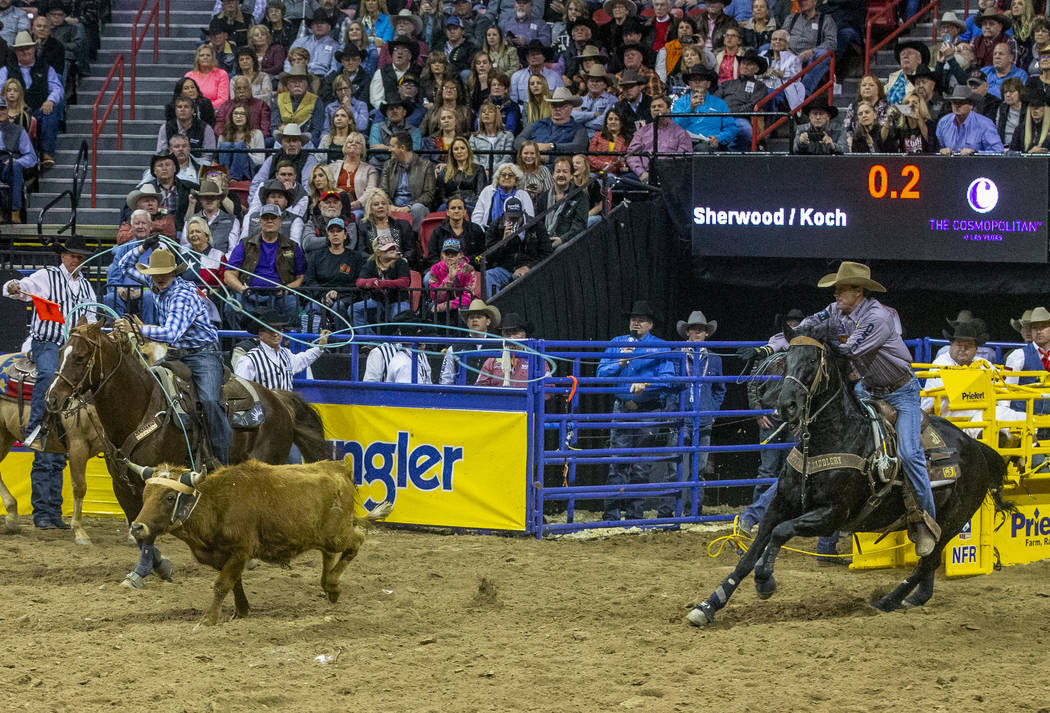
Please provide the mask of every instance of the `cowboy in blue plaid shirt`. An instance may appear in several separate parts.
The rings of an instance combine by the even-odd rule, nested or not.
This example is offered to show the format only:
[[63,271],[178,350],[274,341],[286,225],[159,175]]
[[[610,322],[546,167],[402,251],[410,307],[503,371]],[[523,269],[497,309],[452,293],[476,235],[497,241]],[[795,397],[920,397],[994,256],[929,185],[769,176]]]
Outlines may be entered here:
[[[231,429],[220,403],[224,369],[218,343],[218,332],[209,319],[207,306],[194,285],[178,276],[187,268],[187,263],[179,261],[171,251],[164,248],[154,249],[149,259],[149,267],[135,261],[153,246],[148,239],[136,249],[128,252],[120,260],[120,269],[126,277],[150,286],[155,296],[158,325],[142,325],[141,336],[145,339],[169,344],[168,358],[181,360],[190,370],[204,414],[212,455],[223,464],[228,464],[231,438]],[[121,318],[114,323],[114,328],[124,332],[137,331],[128,320]]]

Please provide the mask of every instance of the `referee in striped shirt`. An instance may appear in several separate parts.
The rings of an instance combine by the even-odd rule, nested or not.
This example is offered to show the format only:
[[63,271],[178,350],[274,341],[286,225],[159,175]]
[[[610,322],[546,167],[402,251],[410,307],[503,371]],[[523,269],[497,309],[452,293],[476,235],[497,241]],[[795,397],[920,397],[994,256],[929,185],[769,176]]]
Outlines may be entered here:
[[[141,336],[146,339],[169,344],[168,358],[180,360],[189,368],[196,388],[197,398],[202,407],[212,456],[224,465],[228,465],[231,436],[231,428],[220,402],[224,371],[216,328],[209,319],[207,304],[195,285],[179,276],[187,267],[187,263],[179,261],[174,253],[163,247],[157,247],[160,238],[153,236],[120,258],[120,268],[125,277],[151,287],[155,297],[158,325],[141,325]],[[124,332],[136,332],[135,328],[127,319],[121,318],[114,323],[114,328]],[[149,266],[137,262],[140,256],[150,249]]]

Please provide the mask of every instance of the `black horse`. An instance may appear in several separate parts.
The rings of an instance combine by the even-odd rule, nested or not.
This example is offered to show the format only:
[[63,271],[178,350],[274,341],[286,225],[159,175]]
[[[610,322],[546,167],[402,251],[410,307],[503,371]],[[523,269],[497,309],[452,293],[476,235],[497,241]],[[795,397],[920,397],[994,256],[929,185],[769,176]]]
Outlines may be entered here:
[[[874,507],[868,504],[873,492],[867,472],[852,466],[803,473],[789,463],[779,477],[778,488],[752,545],[733,571],[705,601],[695,606],[685,618],[696,627],[712,623],[716,612],[724,607],[743,579],[753,570],[758,597],[766,599],[776,591],[773,568],[781,547],[794,536],[829,536],[837,530],[863,532],[881,531],[902,520],[905,510],[901,488],[895,488]],[[825,454],[856,454],[855,466],[875,452],[870,418],[844,377],[850,372],[850,364],[837,352],[835,335],[829,335],[826,322],[818,326],[783,330],[789,343],[778,405],[782,417],[808,437],[808,461]],[[935,429],[959,461],[959,475],[951,485],[935,489],[937,520],[942,532],[933,552],[920,559],[914,571],[890,593],[873,603],[876,608],[889,612],[903,604],[921,606],[933,595],[934,574],[946,544],[961,531],[990,492],[997,510],[1008,511],[1014,507],[1000,498],[1006,471],[1004,459],[993,449],[973,439],[945,419],[930,416]]]

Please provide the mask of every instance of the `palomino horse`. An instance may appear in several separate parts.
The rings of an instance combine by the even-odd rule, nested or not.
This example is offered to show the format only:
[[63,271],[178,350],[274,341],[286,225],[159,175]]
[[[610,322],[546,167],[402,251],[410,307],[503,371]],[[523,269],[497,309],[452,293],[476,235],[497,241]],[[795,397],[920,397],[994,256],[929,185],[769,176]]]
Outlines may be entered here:
[[[50,439],[49,453],[67,453],[74,501],[73,515],[70,524],[76,544],[89,545],[91,541],[82,524],[83,501],[86,493],[86,463],[91,456],[104,451],[100,431],[96,428],[97,416],[93,407],[79,403],[61,417],[62,424],[66,432],[68,450],[63,449],[57,437]],[[23,438],[29,415],[29,406],[26,402],[21,408],[16,398],[0,395],[0,462],[6,457],[15,442]],[[11,534],[18,532],[20,528],[17,502],[0,477],[0,497],[7,512],[4,529],[4,533]],[[128,521],[135,516],[133,512]]]
[[[782,419],[801,430],[802,457],[789,460],[777,483],[777,491],[753,543],[734,570],[705,601],[695,606],[685,618],[696,626],[710,625],[744,578],[754,569],[756,591],[762,600],[772,596],[776,588],[772,570],[781,547],[794,536],[827,536],[835,532],[875,532],[893,528],[904,520],[905,508],[901,487],[893,487],[880,499],[874,491],[880,487],[874,471],[877,460],[870,417],[844,378],[851,371],[848,363],[837,351],[837,338],[827,333],[827,322],[817,326],[783,331],[789,342],[778,406]],[[942,533],[932,553],[920,559],[914,571],[890,593],[873,603],[881,611],[892,611],[902,604],[921,607],[933,594],[934,574],[945,546],[965,526],[989,494],[1000,512],[1014,509],[1000,497],[1006,472],[1005,461],[995,450],[971,438],[944,418],[929,417],[930,424],[958,466],[958,474],[951,482],[935,489],[937,520]]]
[[[129,340],[124,335],[103,332],[100,322],[88,324],[82,321],[72,329],[68,340],[60,352],[60,367],[47,394],[48,411],[59,411],[76,398],[85,396],[94,405],[106,442],[106,452],[111,458],[111,473],[116,497],[130,522],[142,508],[143,480],[128,469],[129,460],[146,466],[164,463],[188,463],[190,453],[200,468],[207,435],[199,419],[174,415],[161,385]],[[296,394],[284,391],[272,391],[256,385],[264,415],[262,423],[254,428],[234,428],[230,452],[231,464],[254,458],[273,465],[287,462],[293,441],[298,446],[306,463],[327,458],[323,424],[317,412]]]

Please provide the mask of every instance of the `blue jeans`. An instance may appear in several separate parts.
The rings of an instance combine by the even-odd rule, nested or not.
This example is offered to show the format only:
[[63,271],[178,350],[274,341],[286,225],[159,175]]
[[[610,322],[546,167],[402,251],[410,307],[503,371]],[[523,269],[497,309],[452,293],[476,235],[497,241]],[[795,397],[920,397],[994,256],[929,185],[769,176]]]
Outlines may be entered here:
[[212,454],[224,465],[229,463],[229,455],[232,431],[220,402],[224,371],[221,354],[216,345],[207,345],[199,350],[184,356],[181,360],[190,370],[197,392],[197,397],[202,406]]
[[[279,295],[270,291],[258,290],[253,292],[246,297],[242,294],[236,295],[236,299],[242,306],[244,310],[255,313],[271,309],[275,311],[283,321],[294,323],[298,321],[298,304],[295,295],[285,291]],[[250,319],[242,319],[240,313],[226,302],[223,307],[224,316],[228,325],[233,329],[245,329],[251,321]]]
[[218,146],[219,152],[217,158],[218,163],[229,168],[229,175],[231,180],[250,180],[254,174],[251,159],[247,153],[224,151],[224,149],[234,149],[245,150],[249,147],[242,141],[231,142],[223,141]]
[[104,304],[110,307],[120,315],[130,314],[139,316],[144,323],[151,324],[156,322],[154,307],[154,299],[152,291],[144,287],[138,286],[123,288],[129,290],[129,300],[122,299],[117,292],[118,287],[108,287],[103,299]]
[[[695,457],[697,481],[702,483],[705,479],[704,474],[708,463],[709,453],[705,451],[694,454],[684,454],[682,466],[682,481],[692,483],[693,463]],[[699,429],[695,445],[702,447],[710,446],[711,440],[711,428],[709,427]],[[686,515],[691,513],[692,490],[683,490],[682,497],[682,514]],[[697,506],[698,514],[702,514],[702,506],[704,499],[704,488],[697,488]],[[684,440],[685,445],[691,445],[692,437],[690,428]],[[670,517],[673,513],[665,509],[661,512],[657,512],[660,517]]]
[[[810,96],[823,81],[830,67],[830,59],[824,59],[823,61],[804,75],[800,80],[806,89],[806,95]],[[815,55],[819,55],[823,51],[815,51]],[[804,62],[803,66],[810,63]]]
[[[748,523],[757,523],[762,520],[775,492],[776,484],[770,485],[761,484],[754,487],[754,502],[746,508],[741,519]],[[764,449],[759,452],[760,462],[758,473],[758,478],[778,478],[786,464],[788,449]],[[773,421],[774,428],[767,429],[759,428],[759,435],[761,442],[770,438],[781,422]],[[783,443],[787,442],[791,436],[790,430],[784,428],[769,444]]]
[[737,133],[731,146],[734,150],[741,151],[750,151],[752,142],[753,133],[752,124],[750,118],[734,118],[737,129]]
[[936,516],[934,500],[925,461],[925,456],[921,443],[921,429],[920,386],[918,380],[912,377],[903,387],[881,398],[899,412],[896,425],[898,438],[898,453],[905,475],[915,492],[918,505],[932,517]]
[[[836,58],[840,60],[853,43],[862,44],[862,38],[855,28],[847,26],[838,29],[837,34],[837,41]],[[918,4],[918,0],[908,0],[908,5],[909,9],[914,3],[917,12]],[[910,11],[909,16],[915,13]]]
[[0,162],[0,181],[6,183],[10,188],[10,200],[12,214],[20,211],[22,207],[22,200],[24,189],[24,182],[23,167],[12,158],[6,159]]
[[351,310],[351,321],[354,327],[362,334],[375,334],[374,330],[367,325],[375,323],[388,322],[399,313],[410,309],[410,304],[406,301],[386,303],[371,298],[353,303]]
[[46,409],[46,393],[58,368],[59,362],[59,345],[49,342],[32,340],[31,355],[37,369],[37,379],[32,395],[29,420],[27,427],[27,434],[43,421]]
[[[610,436],[610,448],[614,449],[664,446],[668,444],[667,423],[654,422],[640,427],[628,427],[612,429]],[[610,465],[607,480],[607,485],[615,485],[647,483],[657,463],[653,462],[636,461],[629,463],[615,463]],[[644,496],[628,498],[613,498],[605,500],[603,519],[615,521],[621,519],[621,509],[625,514],[627,520],[637,520],[643,517]],[[658,400],[641,406],[640,411],[658,411],[663,409],[664,405],[663,399]],[[628,410],[624,401],[617,399],[614,405],[614,413],[622,413]]]
[[63,474],[67,459],[64,453],[35,453],[30,475],[32,488],[31,499],[34,523],[39,526],[48,520],[56,522],[61,520],[62,500]]
[[501,267],[495,267],[486,269],[485,276],[485,283],[486,301],[488,301],[505,286],[510,283],[513,277],[511,271]]
[[35,110],[33,114],[37,121],[42,153],[53,157],[55,153],[56,149],[60,112],[60,105],[56,104],[51,113],[46,115],[39,109]]

